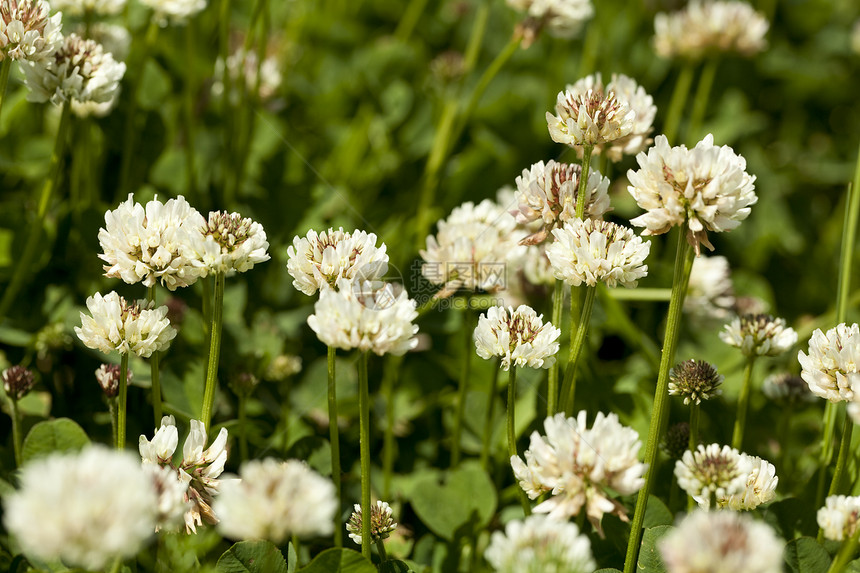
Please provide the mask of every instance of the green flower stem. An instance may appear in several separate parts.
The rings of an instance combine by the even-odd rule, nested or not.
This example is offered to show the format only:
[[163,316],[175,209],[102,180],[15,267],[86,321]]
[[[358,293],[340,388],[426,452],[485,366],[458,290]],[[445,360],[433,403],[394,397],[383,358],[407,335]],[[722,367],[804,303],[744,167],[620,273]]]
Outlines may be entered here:
[[243,461],[248,460],[248,445],[246,428],[247,426],[247,393],[243,390],[237,394],[238,403],[237,404],[238,423],[239,429],[239,444],[240,460]]
[[217,385],[217,377],[220,354],[222,327],[222,319],[225,282],[225,273],[219,272],[215,276],[215,287],[214,302],[212,310],[212,319],[210,331],[210,341],[202,410],[201,420],[205,428],[209,430],[212,416]]
[[379,538],[375,542],[380,558],[380,562],[383,563],[388,560],[387,553],[385,548],[383,539]]
[[[827,473],[833,454],[833,444],[837,412],[837,404],[828,401],[825,405],[823,428],[822,446],[819,459],[819,472],[816,493],[816,502],[815,507],[820,507],[824,501],[825,485]],[[819,529],[819,539],[823,538],[823,532]]]
[[21,449],[22,445],[20,423],[20,412],[18,406],[18,400],[10,396],[13,439],[13,445],[16,467],[21,467]]
[[395,31],[395,37],[402,42],[406,42],[410,37],[427,5],[428,0],[411,0],[404,11],[402,16]]
[[390,499],[391,485],[395,453],[394,429],[395,421],[394,386],[403,360],[402,356],[387,355],[386,359],[381,391],[383,395],[386,407],[386,419],[383,444],[383,484],[382,495],[383,499]]
[[839,493],[842,477],[847,466],[849,456],[851,449],[851,443],[854,424],[850,416],[846,413],[844,421],[840,446],[835,469],[828,493],[828,497]]
[[362,352],[359,358],[358,372],[360,429],[360,451],[361,485],[362,542],[361,551],[366,558],[371,558],[371,514],[370,451],[369,442],[370,438],[369,421],[370,411],[367,368],[368,360],[367,352]]
[[65,153],[67,137],[70,129],[70,105],[63,104],[54,147],[51,157],[48,177],[43,185],[37,208],[36,219],[29,226],[29,230],[24,249],[15,268],[13,276],[0,301],[0,320],[6,316],[29,273],[30,266],[37,254],[37,250],[42,232],[47,211],[53,192],[58,188],[62,172],[61,167],[62,158]]
[[663,132],[671,146],[677,144],[676,138],[680,122],[689,92],[692,84],[694,69],[694,65],[690,62],[686,62],[682,68],[677,78],[674,90],[670,101]]
[[687,131],[687,138],[688,146],[694,146],[701,138],[700,132],[709,100],[715,77],[719,61],[717,58],[711,58],[706,61],[700,74],[698,85],[694,97],[693,107],[690,122]]
[[194,66],[196,40],[193,19],[189,19],[186,25],[184,33],[185,39],[185,52],[184,57],[188,64],[184,69],[184,101],[183,112],[185,123],[185,135],[187,182],[187,195],[193,198],[197,196],[197,185],[195,163],[194,111],[195,81],[193,72]]
[[638,494],[626,553],[624,573],[633,573],[636,569],[638,554],[643,531],[643,526],[647,502],[657,471],[656,463],[660,435],[667,420],[668,408],[668,391],[669,371],[674,362],[674,358],[680,327],[684,297],[694,257],[694,250],[686,240],[686,225],[678,229],[678,241],[673,278],[673,295],[670,301],[660,365],[646,446],[644,462],[647,466],[644,485]]
[[612,299],[622,301],[636,301],[659,302],[668,302],[671,298],[672,289],[664,288],[641,288],[637,287],[632,289],[622,289],[616,288],[607,290],[609,295]]
[[499,375],[501,369],[498,360],[494,372],[493,379],[491,384],[488,388],[487,404],[483,435],[481,456],[480,459],[482,468],[486,471],[489,467],[490,452],[492,440],[494,411],[496,402],[495,398]]
[[[336,498],[339,506],[341,502],[341,473],[338,420],[338,408],[336,390],[336,349],[330,345],[327,349],[328,395],[328,409],[332,478],[335,486]],[[339,511],[335,514],[334,542],[336,547],[342,547],[343,541],[342,525]]]
[[576,368],[583,349],[595,300],[596,286],[586,286],[585,297],[576,330],[571,332],[571,339],[569,357],[562,386],[563,404],[563,410],[569,415],[573,415],[576,385]]
[[[506,422],[507,436],[509,459],[518,455],[516,440],[515,413],[516,403],[516,377],[517,379],[516,365],[512,363],[509,369],[509,375],[507,393],[507,405]],[[529,502],[524,491],[517,485],[519,497],[526,517],[531,513]]]
[[757,355],[749,356],[745,366],[741,390],[738,401],[738,406],[736,418],[733,431],[732,443],[732,447],[742,452],[742,447],[745,430],[751,387],[752,374]]
[[111,398],[107,398],[110,416],[111,420],[112,438],[113,442],[116,443],[118,435],[118,401],[116,397]]
[[832,562],[830,568],[828,569],[828,573],[839,573],[846,570],[848,564],[857,552],[858,544],[858,540],[860,540],[860,527],[859,529],[848,539],[843,542],[838,553]]
[[439,177],[438,173],[442,166],[455,119],[457,108],[456,100],[447,100],[443,107],[425,170],[419,195],[416,228],[416,244],[421,248],[431,225],[430,212],[435,199],[435,193]]
[[690,421],[689,450],[695,451],[698,444],[700,409],[700,404],[691,401],[690,406]]
[[0,63],[0,112],[2,109],[2,105],[4,101],[12,64],[11,58],[5,57]]
[[[558,385],[559,381],[559,363],[557,359],[548,370],[548,379],[547,390],[548,394],[547,403],[547,417],[551,416],[557,413],[559,393]],[[551,322],[554,327],[561,328],[564,299],[564,287],[565,283],[560,279],[556,279],[553,294],[552,305],[552,317]]]
[[[159,352],[153,352],[150,357],[151,375],[151,392],[155,423],[157,429],[160,425],[162,417],[162,394],[160,382],[160,361]],[[156,284],[153,284],[148,290],[148,300],[154,303],[156,302]]]
[[475,351],[474,342],[475,314],[471,309],[469,300],[467,299],[467,308],[464,312],[463,337],[463,365],[458,389],[451,450],[451,468],[459,465],[461,454],[461,439],[466,400],[468,395],[472,355]]
[[582,169],[580,177],[576,200],[576,216],[580,219],[585,219],[585,209],[587,201],[587,183],[589,175],[590,165],[593,149],[593,145],[585,145],[583,148]]
[[119,573],[121,569],[122,562],[122,558],[118,556],[113,563],[110,570],[110,573]]
[[127,352],[121,355],[120,376],[117,400],[117,419],[116,448],[120,450],[124,449],[125,444],[127,409],[127,389],[128,391],[127,377],[129,356]]

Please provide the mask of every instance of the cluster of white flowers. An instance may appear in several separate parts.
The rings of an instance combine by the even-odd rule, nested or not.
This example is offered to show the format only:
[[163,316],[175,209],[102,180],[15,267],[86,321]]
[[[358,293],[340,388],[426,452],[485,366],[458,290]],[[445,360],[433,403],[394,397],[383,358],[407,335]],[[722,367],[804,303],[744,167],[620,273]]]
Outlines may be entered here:
[[166,306],[155,307],[153,303],[142,300],[130,303],[113,291],[104,296],[99,293],[87,298],[86,305],[91,315],[80,312],[82,326],[74,329],[76,334],[87,347],[107,353],[115,350],[123,354],[131,352],[145,358],[156,352],[166,349],[177,333],[166,317],[168,310]]
[[[388,503],[377,499],[377,503],[371,506],[371,542],[375,543],[379,540],[388,538],[392,532],[396,529],[397,525],[392,516],[392,510]],[[362,521],[363,517],[360,504],[354,504],[354,510],[346,526],[350,538],[358,545],[362,545]]]
[[754,190],[755,177],[746,172],[746,161],[727,146],[718,147],[713,144],[713,136],[709,134],[690,151],[685,145],[670,147],[665,135],[657,136],[654,147],[636,156],[641,169],[628,171],[629,191],[639,206],[648,212],[630,221],[635,226],[647,227],[642,234],[653,235],[665,233],[673,227],[686,224],[688,228],[688,240],[699,254],[701,244],[713,249],[707,237],[707,231],[720,232],[733,230],[749,215],[751,207],[757,200]]
[[127,0],[52,0],[52,6],[54,10],[61,10],[67,13],[75,16],[79,16],[87,14],[102,16],[107,16],[119,14],[126,6]]
[[793,405],[802,402],[811,402],[816,400],[816,396],[811,392],[808,384],[798,375],[787,372],[777,372],[766,377],[762,385],[762,390],[766,397],[781,405]]
[[721,447],[716,443],[708,445],[699,445],[695,452],[688,450],[676,464],[674,472],[680,487],[704,507],[709,507],[712,495],[717,499],[727,499],[735,495],[744,494],[748,478],[752,470],[752,465],[748,457],[727,445]]
[[263,226],[249,218],[244,218],[238,213],[217,212],[209,212],[208,220],[203,229],[204,242],[200,254],[203,262],[210,272],[231,274],[235,272],[246,272],[256,264],[270,260],[268,249],[269,245]]
[[25,554],[47,560],[61,559],[66,565],[81,567],[91,570],[102,570],[118,557],[127,558],[136,554],[155,530],[158,505],[158,496],[152,479],[131,454],[107,449],[101,446],[90,446],[77,453],[56,453],[29,463],[22,468],[19,478],[21,486],[16,492],[4,497],[4,525],[17,540]]
[[724,256],[716,256],[708,257],[703,255],[696,258],[693,263],[688,284],[687,294],[684,300],[684,311],[700,319],[724,320],[728,318],[735,304],[735,300],[731,278],[729,261]]
[[[717,507],[722,508],[727,507],[735,511],[746,510],[752,510],[760,505],[768,503],[774,499],[778,480],[776,473],[775,466],[766,460],[758,457],[741,454],[746,457],[747,465],[750,470],[747,476],[745,488],[741,491],[723,498],[717,497]],[[705,500],[697,500],[701,506],[707,508],[710,503]]]
[[[270,99],[275,95],[282,82],[282,76],[280,72],[280,65],[276,57],[272,56],[266,57],[260,64],[256,51],[246,51],[242,48],[227,57],[226,68],[233,86],[229,95],[230,101],[234,105],[239,102],[239,91],[236,87],[236,82],[241,82],[249,93],[255,93],[257,98],[262,101]],[[215,65],[215,80],[212,86],[212,93],[217,96],[223,96],[225,88],[224,77],[224,61],[219,58]]]
[[797,341],[799,335],[791,328],[786,326],[784,318],[775,318],[766,314],[747,314],[733,319],[730,323],[726,324],[719,335],[721,340],[727,344],[739,348],[745,356],[777,356],[786,352],[792,348]]
[[515,310],[497,306],[489,308],[486,314],[480,316],[474,335],[477,354],[485,359],[501,357],[500,367],[507,372],[512,366],[527,366],[533,368],[549,368],[555,361],[555,356],[559,349],[558,339],[561,331],[550,323],[543,323],[542,318],[530,306],[522,305]]
[[521,488],[533,499],[546,492],[552,492],[552,496],[533,509],[537,513],[547,513],[553,518],[566,519],[581,512],[584,505],[589,521],[599,530],[604,513],[613,513],[626,520],[626,510],[618,501],[609,498],[609,491],[622,495],[632,495],[644,485],[643,475],[647,465],[638,461],[637,454],[642,444],[635,430],[621,425],[616,414],[598,413],[591,428],[587,427],[586,411],[580,411],[576,418],[566,418],[563,413],[545,419],[546,438],[535,431],[530,438],[530,447],[524,454],[525,462],[517,456],[511,456],[512,468]]
[[388,270],[388,258],[385,245],[376,246],[377,238],[375,234],[359,230],[348,233],[340,228],[336,230],[330,229],[321,233],[310,229],[305,237],[294,237],[293,244],[287,249],[288,257],[287,270],[294,279],[293,286],[305,294],[312,295],[319,290],[335,288],[340,279],[351,281],[373,281],[382,277]]
[[418,316],[414,300],[408,298],[407,293],[396,285],[385,283],[381,285],[369,282],[352,282],[342,278],[335,285],[337,290],[327,288],[320,290],[320,297],[314,308],[314,314],[308,318],[308,324],[322,342],[331,347],[346,349],[358,349],[362,351],[371,351],[378,355],[388,354],[401,355],[417,345],[416,335],[418,328],[412,321]]
[[1,0],[0,5],[0,61],[6,58],[31,62],[37,62],[50,58],[63,42],[62,29],[62,13],[57,13],[50,17],[51,6],[45,0]]
[[196,527],[203,524],[204,519],[208,524],[216,524],[219,520],[212,508],[213,497],[218,495],[220,483],[218,478],[223,471],[227,458],[226,442],[229,433],[223,427],[210,447],[204,451],[207,438],[205,426],[199,420],[191,420],[189,433],[183,447],[183,458],[179,465],[173,464],[173,457],[178,444],[178,433],[173,416],[164,416],[151,441],[142,434],[139,439],[139,451],[144,465],[150,464],[169,468],[172,472],[175,480],[181,484],[184,494],[183,503],[180,509],[183,513],[187,532],[196,532]]
[[111,53],[105,51],[101,45],[92,40],[82,38],[75,34],[70,34],[63,39],[62,43],[54,53],[42,60],[28,63],[22,67],[29,90],[28,101],[41,102],[50,101],[55,104],[70,101],[103,103],[111,101],[118,92],[120,82],[126,70],[126,65],[115,60]]
[[798,354],[798,360],[802,368],[801,376],[813,394],[833,402],[846,401],[850,402],[856,399],[856,388],[860,381],[860,374],[857,370],[857,366],[860,362],[860,328],[857,323],[849,325],[842,323],[824,333],[819,329],[815,330],[809,342],[809,351],[808,355],[801,350]]
[[141,0],[141,2],[152,9],[162,25],[166,25],[169,22],[173,24],[179,24],[205,9],[207,4],[206,0]]
[[513,520],[507,523],[504,533],[497,531],[492,534],[490,544],[484,555],[489,564],[499,573],[590,573],[596,570],[597,566],[592,556],[590,542],[587,536],[581,533],[575,524],[551,519],[543,515],[533,515],[521,520]]
[[778,538],[771,527],[743,514],[732,512],[712,512],[697,510],[687,515],[659,542],[658,547],[668,573],[722,573],[734,571],[748,573],[781,573],[783,569],[783,556],[784,542]]
[[623,286],[631,289],[637,285],[637,281],[647,275],[648,267],[643,263],[650,251],[651,242],[645,242],[630,229],[608,221],[582,220],[574,218],[561,227],[553,230],[555,241],[547,247],[547,254],[556,277],[573,286],[578,286],[583,283],[593,287],[600,281],[610,287]]
[[[551,230],[558,225],[576,218],[576,206],[582,166],[549,160],[546,164],[542,161],[537,162],[516,179],[517,190],[515,198],[518,208],[511,213],[519,224],[527,224],[537,221],[542,223],[541,229],[525,238],[520,242],[529,245],[543,242]],[[598,172],[593,171],[589,174],[586,186],[585,215],[592,219],[601,219],[610,208],[608,192],[609,180]]]
[[[546,28],[551,35],[562,38],[570,38],[579,32],[584,22],[592,17],[594,11],[590,0],[507,0],[507,4],[518,11],[526,13],[529,19],[533,20],[536,28]],[[534,38],[526,38],[526,43],[530,43]]]
[[720,387],[724,379],[710,363],[701,360],[697,361],[691,359],[678,364],[670,370],[669,375],[668,394],[682,396],[685,405],[692,403],[699,404],[704,400],[720,395],[722,391]]
[[765,35],[770,25],[763,15],[755,11],[749,4],[739,1],[691,0],[684,10],[670,14],[660,13],[655,16],[655,51],[663,58],[679,57],[696,60],[714,52],[737,52],[744,55],[752,55],[763,50],[766,46]]
[[224,536],[233,539],[266,539],[278,545],[285,543],[292,536],[304,537],[330,535],[333,529],[333,519],[338,507],[333,483],[312,470],[303,462],[296,460],[281,461],[271,458],[244,462],[239,470],[240,480],[225,481],[213,507],[220,520],[218,530]]
[[636,113],[626,99],[619,98],[615,92],[610,91],[605,93],[594,89],[579,90],[575,84],[558,93],[555,109],[557,116],[547,111],[546,116],[549,132],[553,141],[573,146],[592,146],[605,145],[630,135],[634,128]]
[[842,541],[850,538],[856,533],[860,519],[860,496],[851,496],[837,495],[828,497],[825,502],[825,506],[819,509],[817,513],[817,522],[826,538],[837,541]]

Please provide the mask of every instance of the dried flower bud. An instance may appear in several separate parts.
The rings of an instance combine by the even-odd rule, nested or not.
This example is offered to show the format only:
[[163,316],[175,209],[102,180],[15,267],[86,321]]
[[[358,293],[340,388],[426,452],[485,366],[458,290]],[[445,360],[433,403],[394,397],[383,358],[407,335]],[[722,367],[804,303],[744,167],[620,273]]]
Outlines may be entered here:
[[[381,539],[385,539],[389,537],[390,533],[396,529],[397,523],[393,520],[390,506],[387,502],[377,501],[376,504],[371,506],[371,542],[375,542]],[[355,510],[352,514],[349,521],[346,526],[349,533],[349,537],[358,544],[362,545],[362,514],[360,504],[355,504]]]
[[5,392],[12,400],[17,401],[24,397],[32,388],[35,382],[34,375],[32,371],[19,365],[16,365],[4,370],[2,374],[3,384]]
[[[102,364],[95,372],[96,378],[106,397],[113,398],[118,396],[120,376],[120,366],[115,364]],[[131,382],[132,378],[132,371],[129,369],[126,376],[127,382]]]
[[662,445],[663,449],[672,460],[677,460],[681,459],[685,451],[688,449],[690,437],[690,427],[688,422],[681,422],[671,425],[667,432]]
[[430,72],[435,81],[444,86],[460,80],[466,71],[464,58],[462,53],[452,50],[441,53],[430,62]]
[[237,395],[244,396],[250,395],[259,383],[259,379],[251,372],[241,372],[230,383],[231,388]]
[[682,396],[685,404],[693,402],[698,405],[703,400],[709,399],[721,393],[720,385],[724,379],[713,366],[704,361],[687,360],[678,364],[670,370],[669,394]]

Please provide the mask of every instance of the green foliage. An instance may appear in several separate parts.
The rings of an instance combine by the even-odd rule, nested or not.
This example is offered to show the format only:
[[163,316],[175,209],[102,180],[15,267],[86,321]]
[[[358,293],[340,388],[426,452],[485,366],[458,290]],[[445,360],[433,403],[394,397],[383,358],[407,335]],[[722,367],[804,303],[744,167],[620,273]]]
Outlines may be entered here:
[[831,562],[831,559],[826,550],[812,538],[808,537],[800,537],[800,538],[792,540],[786,545],[785,552],[785,560],[790,569],[794,573],[827,573]]
[[348,549],[341,549],[333,548],[322,552],[316,557],[305,567],[298,570],[298,573],[376,573],[376,568],[365,558],[358,552]]
[[290,569],[280,550],[272,542],[262,541],[243,541],[235,544],[218,559],[217,568],[219,573],[289,573]]
[[89,444],[90,440],[84,430],[73,420],[66,418],[41,422],[35,425],[24,439],[22,453],[22,462],[25,463],[33,459],[47,455],[54,452],[63,452],[73,450],[78,450]]
[[637,572],[642,573],[665,573],[666,569],[657,546],[660,539],[671,531],[674,527],[663,525],[654,527],[646,528],[643,536],[637,564]]

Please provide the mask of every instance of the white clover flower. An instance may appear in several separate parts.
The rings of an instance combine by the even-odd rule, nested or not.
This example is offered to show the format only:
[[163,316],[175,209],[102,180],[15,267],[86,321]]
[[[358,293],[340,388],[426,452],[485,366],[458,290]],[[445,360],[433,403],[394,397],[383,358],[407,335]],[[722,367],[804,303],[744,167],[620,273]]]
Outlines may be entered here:
[[[89,31],[86,37],[92,39],[101,44],[105,52],[110,52],[114,59],[118,61],[126,61],[129,53],[131,41],[131,35],[128,29],[124,26],[102,22],[95,22],[90,25]],[[83,37],[86,29],[85,25],[80,25],[76,28],[76,32]]]
[[497,306],[489,308],[486,314],[480,316],[474,335],[477,354],[485,359],[501,357],[500,367],[507,372],[512,366],[527,366],[533,368],[549,368],[555,361],[555,356],[559,349],[558,339],[561,331],[549,322],[544,323],[539,315],[530,306],[522,305],[515,310]]
[[471,291],[482,290],[490,293],[502,290],[507,282],[506,263],[524,252],[524,248],[517,245],[523,234],[518,228],[513,216],[491,200],[487,199],[477,205],[467,202],[454,209],[446,220],[439,221],[437,234],[428,236],[426,240],[426,249],[419,251],[423,259],[422,274],[431,284],[443,286],[435,297],[442,298],[453,295],[460,287]]
[[581,410],[576,418],[567,418],[561,413],[545,420],[546,438],[536,431],[531,434],[529,448],[525,453],[526,463],[517,456],[511,456],[511,462],[515,476],[530,498],[534,499],[544,492],[552,492],[552,496],[534,508],[534,513],[548,513],[550,517],[564,520],[579,513],[584,507],[589,520],[600,532],[600,521],[605,513],[613,513],[626,521],[626,511],[620,503],[610,497],[610,491],[622,495],[632,495],[644,485],[643,475],[647,466],[638,461],[637,455],[641,445],[638,434],[632,429],[621,425],[616,414],[598,413],[591,428],[587,427],[587,413]]
[[786,326],[784,318],[775,318],[767,314],[747,314],[736,318],[726,325],[719,335],[721,340],[727,344],[739,348],[745,356],[777,356],[786,352],[792,348],[797,341],[798,335],[792,328]]
[[590,146],[605,145],[630,135],[633,129],[636,113],[630,106],[629,102],[618,97],[615,92],[604,93],[595,89],[577,90],[575,85],[558,94],[555,109],[557,116],[547,111],[546,116],[549,132],[553,141],[573,146]]
[[6,528],[19,542],[25,554],[49,561],[61,558],[66,565],[81,567],[91,570],[102,570],[118,557],[127,558],[136,554],[155,530],[157,514],[157,494],[152,480],[131,454],[98,446],[90,446],[79,452],[53,454],[26,464],[20,472],[20,487],[15,493],[5,496],[3,520]]
[[769,375],[765,378],[762,385],[762,391],[766,397],[780,404],[794,404],[804,402],[811,402],[816,400],[815,396],[810,390],[809,386],[800,376],[786,372],[780,372]]
[[[542,223],[541,229],[521,240],[521,244],[533,245],[543,242],[553,228],[566,222],[576,218],[576,206],[582,166],[549,160],[545,165],[543,161],[538,161],[516,178],[517,191],[515,198],[518,208],[510,213],[516,217],[517,223],[526,224],[537,221]],[[599,219],[610,209],[608,191],[609,179],[592,170],[589,174],[586,190],[585,214],[588,218]]]
[[[751,456],[744,454],[751,469],[747,476],[745,489],[737,494],[733,494],[725,498],[717,498],[717,507],[722,508],[727,507],[732,510],[738,511],[743,510],[752,510],[760,505],[768,503],[774,499],[778,480],[774,466],[768,461],[755,456]],[[707,504],[703,505],[700,500],[700,506],[707,508]]]
[[249,218],[242,218],[240,213],[209,212],[208,221],[203,222],[202,239],[195,235],[193,249],[200,264],[205,268],[207,273],[223,273],[230,275],[236,272],[245,272],[253,268],[255,264],[261,263],[269,260],[267,235],[261,225]]
[[0,0],[0,61],[6,58],[34,62],[47,59],[59,48],[63,41],[62,29],[62,14],[58,12],[50,17],[51,6],[43,0]]
[[529,246],[523,256],[514,264],[514,268],[520,268],[525,279],[532,285],[539,285],[550,286],[554,285],[556,279],[550,262],[546,254],[546,243]]
[[533,21],[529,27],[535,29],[526,40],[527,44],[534,40],[533,36],[538,30],[545,28],[552,36],[562,38],[570,38],[577,34],[586,20],[590,19],[593,15],[593,8],[590,0],[506,0],[509,6],[521,12],[525,12],[529,19]]
[[182,523],[183,517],[190,508],[187,495],[188,484],[180,479],[173,467],[144,463],[143,468],[153,482],[157,495],[157,508],[156,531],[163,529],[174,530]]
[[685,9],[671,14],[659,13],[655,16],[655,50],[659,56],[666,58],[679,57],[694,60],[700,59],[710,53],[735,52],[748,56],[762,51],[766,46],[765,35],[769,27],[769,23],[764,16],[747,3],[738,1],[692,0]]
[[746,161],[727,146],[718,147],[713,144],[713,136],[709,134],[690,151],[685,145],[670,147],[665,136],[656,136],[654,147],[636,156],[641,169],[628,171],[629,191],[639,206],[648,212],[630,221],[634,226],[646,227],[643,235],[658,235],[686,222],[688,226],[687,241],[700,253],[700,243],[713,250],[707,236],[707,231],[720,232],[733,230],[750,214],[750,206],[758,201],[754,191],[755,177],[746,172]]
[[693,263],[683,307],[684,311],[700,319],[724,320],[728,318],[736,302],[734,296],[729,263],[724,256],[715,256],[709,257],[702,255],[695,258]]
[[683,518],[671,532],[658,542],[658,548],[668,573],[719,573],[734,572],[755,573],[782,573],[784,542],[778,538],[771,527],[764,523],[756,521],[750,516],[733,512],[712,512],[697,510]]
[[580,532],[576,524],[551,519],[543,515],[532,515],[522,520],[513,520],[507,523],[504,533],[497,531],[492,534],[490,544],[484,555],[489,564],[499,573],[590,573],[596,570],[597,566],[592,556],[589,538]]
[[153,10],[161,25],[164,26],[169,23],[174,24],[180,24],[205,9],[207,5],[206,0],[140,0],[143,4],[149,7]]
[[333,483],[312,470],[303,462],[296,460],[281,461],[271,458],[243,462],[239,471],[240,479],[224,483],[213,507],[220,520],[218,530],[224,536],[234,540],[253,539],[265,539],[281,546],[294,535],[301,538],[330,535],[333,530],[333,520],[338,508],[338,504]]
[[826,497],[825,506],[817,511],[817,522],[826,538],[836,541],[841,541],[849,539],[856,533],[860,516],[860,496],[853,496],[838,495]]
[[387,272],[389,259],[384,242],[377,247],[377,235],[356,230],[351,233],[344,232],[343,227],[336,230],[330,229],[319,234],[313,230],[308,231],[306,237],[294,237],[293,245],[287,249],[288,257],[287,270],[294,279],[293,286],[305,294],[312,295],[323,289],[335,288],[337,281],[342,278],[351,281],[373,281],[381,278]]
[[74,329],[78,337],[87,347],[107,353],[117,349],[122,355],[130,352],[147,359],[152,353],[166,349],[177,333],[166,317],[167,306],[154,307],[154,303],[141,300],[131,303],[127,302],[114,291],[103,296],[99,293],[87,298],[86,305],[92,316],[80,313],[82,326]]
[[691,359],[678,364],[670,370],[669,375],[668,394],[682,396],[685,405],[692,403],[699,404],[704,400],[720,395],[722,391],[720,386],[724,379],[711,364],[702,360],[697,361]]
[[[246,51],[242,47],[227,57],[226,63],[227,72],[234,88],[229,95],[232,104],[239,104],[240,91],[236,88],[236,84],[244,84],[244,88],[249,93],[256,94],[260,101],[265,101],[274,97],[282,82],[282,76],[279,69],[280,65],[276,57],[272,56],[267,57],[259,64],[256,51]],[[212,86],[212,93],[216,96],[223,96],[225,87],[224,82],[224,62],[220,57],[215,64],[215,80]]]
[[337,290],[323,289],[314,308],[314,314],[308,318],[308,324],[322,342],[329,346],[346,350],[355,349],[362,351],[371,351],[378,355],[388,354],[401,355],[417,346],[416,334],[419,327],[412,322],[418,316],[415,303],[404,290],[388,283],[374,285],[369,282],[353,283],[341,278],[336,285]]
[[701,444],[695,452],[688,450],[676,463],[674,472],[680,487],[704,507],[709,507],[712,495],[718,500],[743,493],[752,469],[750,460],[737,450],[726,445],[721,447],[717,444],[706,445]]
[[118,15],[125,7],[128,0],[51,0],[53,10],[61,10],[68,14],[75,16],[82,16],[86,14],[102,16]]
[[[375,504],[371,505],[371,542],[375,543],[380,540],[388,538],[392,532],[396,529],[397,525],[392,516],[392,511],[388,503],[377,499]],[[354,504],[354,510],[346,526],[350,538],[358,545],[362,545],[362,513],[360,504]]]
[[856,370],[860,360],[860,327],[856,324],[849,325],[842,323],[824,333],[819,329],[815,330],[809,342],[809,355],[799,350],[798,359],[802,368],[801,376],[808,385],[812,393],[833,402],[846,401],[852,402],[856,399],[855,389],[860,382],[860,373]]
[[30,91],[27,96],[28,101],[37,102],[50,101],[56,105],[69,101],[104,103],[112,100],[119,89],[120,82],[126,70],[126,64],[118,62],[95,41],[84,39],[74,34],[64,37],[62,44],[52,55],[40,61],[30,62],[22,66],[26,83]]
[[547,254],[556,277],[573,286],[584,284],[594,287],[599,282],[603,282],[609,287],[623,286],[629,288],[636,287],[638,280],[647,275],[648,267],[643,263],[650,251],[651,244],[635,234],[631,229],[606,221],[572,219],[561,228],[553,230],[555,241],[547,247]]

